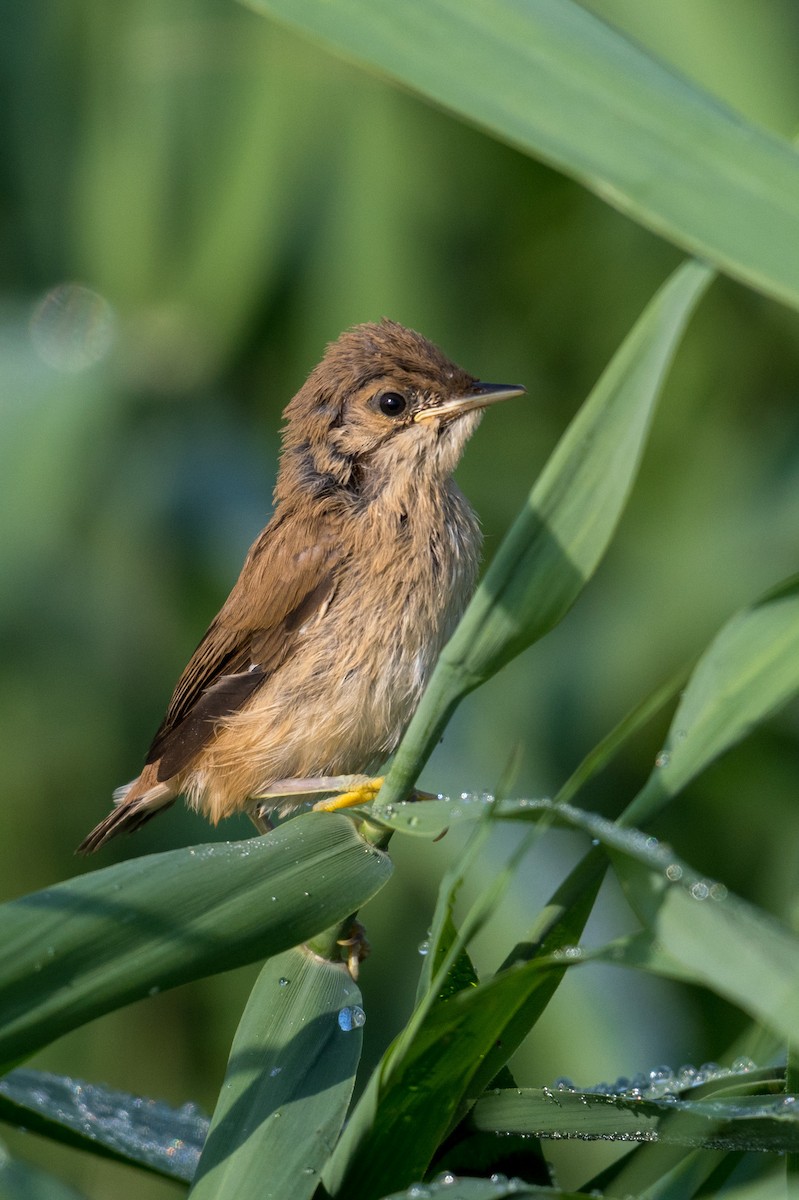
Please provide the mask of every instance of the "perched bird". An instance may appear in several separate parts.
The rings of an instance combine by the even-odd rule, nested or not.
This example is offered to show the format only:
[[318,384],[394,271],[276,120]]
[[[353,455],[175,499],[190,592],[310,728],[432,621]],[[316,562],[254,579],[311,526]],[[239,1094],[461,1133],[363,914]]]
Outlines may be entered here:
[[450,476],[486,405],[523,393],[522,387],[480,383],[419,334],[386,320],[354,327],[336,340],[287,407],[273,517],[251,547],[236,584],[183,671],[140,776],[115,793],[116,808],[83,840],[78,852],[90,853],[121,831],[134,831],[181,795],[213,821],[246,810],[260,830],[268,829],[268,813],[291,811],[313,794],[341,792],[316,806],[331,809],[372,799],[381,781],[368,778],[395,748],[417,704],[440,651],[466,606],[476,579],[481,538],[475,515]]

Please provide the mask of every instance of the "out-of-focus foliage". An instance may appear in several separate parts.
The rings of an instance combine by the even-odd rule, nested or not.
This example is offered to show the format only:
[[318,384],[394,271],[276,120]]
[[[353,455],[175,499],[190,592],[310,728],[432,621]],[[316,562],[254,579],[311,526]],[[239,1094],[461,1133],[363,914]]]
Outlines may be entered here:
[[[483,518],[489,559],[551,447],[652,292],[679,258],[675,251],[563,178],[240,8],[217,0],[135,0],[115,8],[81,0],[71,5],[4,5],[0,145],[0,754],[3,771],[2,900],[52,884],[80,870],[71,849],[106,810],[112,788],[135,774],[179,670],[230,586],[248,544],[268,516],[281,410],[329,340],[348,324],[387,315],[420,329],[476,374],[526,383],[530,396],[490,412],[468,452],[458,477]],[[524,749],[513,795],[550,792],[623,712],[705,644],[731,612],[795,569],[799,510],[799,317],[723,280],[714,286],[692,324],[665,393],[635,492],[607,561],[563,625],[464,704],[421,782],[439,790],[494,788],[517,745]],[[690,990],[593,968],[570,976],[519,1062],[528,1083],[568,1074],[587,1084],[667,1063],[723,1058],[742,1031],[733,1009]],[[788,712],[713,767],[670,810],[658,829],[687,860],[763,907],[791,919],[798,836],[795,809],[797,714]],[[35,1064],[211,1111],[253,968],[145,1001],[67,1036]],[[799,112],[799,18],[789,0],[755,7],[738,0],[591,1],[588,5],[763,125],[791,135]],[[436,881],[463,845],[454,832],[440,844],[398,844],[394,884],[365,911],[374,952],[363,973],[366,1060],[373,1063],[408,1011],[416,980],[406,963],[423,936]],[[91,1194],[144,1198],[174,1195],[173,1186],[9,1134],[12,1148]],[[532,858],[502,908],[503,944],[521,932],[574,851],[565,833],[560,862]],[[591,802],[611,816],[657,754],[667,719],[635,740],[596,785]],[[104,852],[106,861],[209,839],[200,819],[176,810]],[[487,969],[496,966],[490,933],[478,944]],[[247,836],[247,822],[228,822],[218,838]],[[495,855],[485,854],[476,887],[494,870]],[[585,1175],[604,1158],[585,1148]]]

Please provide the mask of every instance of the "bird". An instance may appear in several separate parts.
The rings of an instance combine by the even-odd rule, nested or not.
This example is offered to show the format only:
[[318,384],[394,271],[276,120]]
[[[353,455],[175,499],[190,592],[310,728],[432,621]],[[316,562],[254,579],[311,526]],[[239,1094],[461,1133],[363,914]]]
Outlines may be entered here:
[[373,773],[391,756],[411,718],[441,650],[462,615],[476,583],[481,547],[479,522],[451,475],[486,406],[525,393],[522,386],[479,382],[419,333],[386,318],[352,327],[334,340],[286,409],[272,517],[248,551],[240,576],[181,674],[139,776],[114,793],[115,808],[84,839],[76,852],[92,853],[117,834],[135,831],[182,796],[213,822],[246,811],[260,833],[272,828],[271,815],[285,816],[322,793],[316,808],[333,810],[370,801],[383,781]]

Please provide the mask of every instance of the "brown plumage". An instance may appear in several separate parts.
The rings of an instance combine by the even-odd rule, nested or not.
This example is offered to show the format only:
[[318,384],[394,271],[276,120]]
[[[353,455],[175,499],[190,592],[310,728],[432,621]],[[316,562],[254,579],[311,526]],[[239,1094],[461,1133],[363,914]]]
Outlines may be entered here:
[[91,852],[117,833],[136,829],[182,794],[213,821],[246,810],[261,828],[264,812],[296,808],[310,793],[347,787],[354,773],[372,772],[394,750],[423,690],[439,652],[465,607],[476,577],[481,539],[475,516],[450,476],[486,405],[524,389],[479,383],[420,335],[391,321],[358,326],[340,336],[287,407],[273,517],[250,549],[238,580],[183,672],[139,777],[114,795],[118,807],[85,838],[78,851]]

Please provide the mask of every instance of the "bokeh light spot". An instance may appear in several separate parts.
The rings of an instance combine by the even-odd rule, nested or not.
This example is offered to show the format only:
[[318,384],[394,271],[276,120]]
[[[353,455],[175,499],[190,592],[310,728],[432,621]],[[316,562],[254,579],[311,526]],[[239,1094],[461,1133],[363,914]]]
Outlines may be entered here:
[[114,341],[116,320],[113,308],[103,296],[82,284],[67,281],[49,290],[34,308],[30,321],[30,338],[36,354],[51,367],[67,373],[79,373],[98,363],[107,355]]

